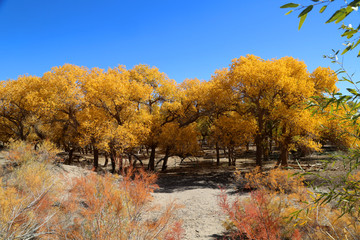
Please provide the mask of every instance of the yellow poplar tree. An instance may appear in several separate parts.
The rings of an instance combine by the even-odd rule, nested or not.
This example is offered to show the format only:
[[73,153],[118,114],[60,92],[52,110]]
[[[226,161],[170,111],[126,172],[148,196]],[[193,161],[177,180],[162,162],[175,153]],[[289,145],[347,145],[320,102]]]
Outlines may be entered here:
[[29,140],[29,136],[35,131],[34,128],[38,118],[35,114],[38,104],[33,94],[39,89],[41,80],[39,77],[33,76],[20,76],[18,79],[5,81],[0,85],[0,117],[1,125],[0,129],[1,133],[2,141],[7,141],[11,138],[17,140]]
[[199,138],[199,133],[196,128],[196,123],[194,122],[186,126],[180,128],[179,124],[176,122],[172,122],[164,125],[162,129],[161,133],[159,137],[159,147],[163,149],[165,153],[164,157],[162,159],[163,163],[162,167],[162,171],[165,171],[167,168],[168,158],[171,156],[177,156],[181,158],[181,161],[188,157],[198,155],[200,151],[200,146],[198,142]]
[[219,142],[228,149],[228,160],[229,158],[228,166],[235,166],[236,160],[235,148],[246,145],[250,141],[251,141],[256,131],[256,123],[254,119],[250,115],[246,116],[241,116],[236,112],[230,112],[223,115],[216,119],[211,129],[211,139],[217,143]]
[[322,141],[334,145],[341,150],[354,149],[358,149],[360,145],[359,138],[359,126],[352,121],[350,116],[354,116],[358,112],[354,112],[351,105],[354,104],[350,102],[339,105],[334,103],[330,104],[324,109],[321,112],[323,118],[322,127],[320,131],[320,136]]
[[42,107],[38,113],[47,127],[45,130],[50,133],[50,139],[59,145],[63,145],[69,152],[69,157],[68,162],[70,165],[75,147],[79,146],[78,140],[79,136],[79,128],[81,124],[79,120],[79,114],[82,110],[84,106],[84,98],[79,84],[86,78],[88,71],[86,68],[69,64],[57,67],[53,67],[50,71],[45,73],[41,79],[42,81],[42,88],[37,93],[37,98],[38,105]]
[[[215,144],[217,163],[217,165],[220,165],[220,142],[222,138],[219,134],[215,133],[214,129],[218,129],[214,126],[214,122],[218,121],[219,124],[218,119],[225,114],[236,110],[236,101],[235,97],[229,77],[229,68],[222,68],[224,69],[214,71],[216,72],[211,76],[211,80],[209,81],[209,85],[206,97],[206,103],[205,108],[208,113],[208,117],[209,127],[212,128],[211,131],[212,136],[211,137],[212,142]],[[219,126],[224,126],[220,124]]]
[[310,100],[310,97],[324,92],[326,87],[329,90],[335,89],[336,77],[330,69],[318,68],[312,75],[308,72],[305,64],[291,57],[286,57],[279,59],[265,60],[249,54],[248,56],[233,60],[229,74],[238,103],[239,108],[245,113],[249,113],[253,115],[256,121],[257,131],[255,135],[256,153],[256,165],[261,166],[264,153],[264,149],[268,143],[266,139],[269,135],[268,123],[280,125],[281,127],[282,141],[280,142],[282,146],[281,161],[283,165],[287,165],[287,158],[290,147],[291,140],[299,133],[293,129],[299,128],[301,121],[299,117],[309,116],[305,114],[295,114],[300,110],[305,108],[305,103]]
[[[281,153],[278,163],[283,166],[287,166],[287,163],[289,151],[296,144],[313,151],[319,151],[321,146],[319,142],[320,130],[322,124],[324,120],[322,116],[318,114],[314,114],[311,109],[307,109],[308,103],[311,97],[322,97],[328,92],[338,91],[335,85],[337,78],[335,72],[329,68],[317,67],[306,79],[302,79],[294,74],[294,79],[288,79],[288,82],[285,82],[286,90],[285,90],[279,94],[280,100],[275,107],[276,111],[273,112],[273,117],[279,121],[281,133],[279,140]],[[282,58],[285,62],[280,64],[286,65],[295,70],[296,74],[296,62]]]
[[[130,79],[130,73],[123,66],[115,67],[106,71],[96,68],[92,69],[88,76],[83,82],[81,86],[84,93],[87,106],[91,109],[91,114],[88,115],[87,127],[83,130],[90,135],[86,137],[95,147],[94,164],[97,164],[97,158],[99,147],[109,150],[114,172],[115,165],[116,151],[122,153],[139,145],[142,138],[148,134],[148,123],[149,119],[147,115],[140,105],[147,97],[150,93],[150,88],[144,84]],[[120,162],[120,169],[122,166],[122,162]],[[99,134],[99,128],[102,129]],[[102,116],[100,119],[98,116]]]
[[142,144],[151,149],[150,156],[148,165],[148,169],[152,171],[155,170],[155,165],[156,149],[159,144],[161,134],[164,126],[169,120],[161,114],[161,108],[169,103],[176,101],[175,97],[176,93],[176,84],[174,80],[169,79],[165,73],[160,72],[158,68],[140,64],[135,66],[129,70],[131,82],[132,80],[147,87],[149,91],[139,106],[149,118],[149,125],[148,125],[150,132],[143,140]]
[[[207,112],[205,108],[206,100],[206,95],[208,92],[208,88],[210,85],[197,79],[186,79],[183,83],[178,85],[172,100],[165,102],[161,105],[158,126],[157,130],[159,134],[157,136],[157,145],[161,146],[165,152],[165,155],[162,168],[164,171],[167,167],[167,160],[170,154],[175,155],[177,154],[183,156],[197,152],[193,150],[198,148],[198,141],[197,137],[187,140],[195,145],[193,149],[190,147],[180,147],[185,143],[180,140],[186,138],[183,136],[199,136],[195,125],[193,125],[199,118],[207,115]],[[172,141],[169,145],[166,141],[170,138],[175,138],[174,134],[178,134],[180,139]],[[178,129],[176,133],[174,131],[174,129]],[[181,146],[176,146],[173,144],[178,144]],[[179,149],[183,149],[180,152]]]

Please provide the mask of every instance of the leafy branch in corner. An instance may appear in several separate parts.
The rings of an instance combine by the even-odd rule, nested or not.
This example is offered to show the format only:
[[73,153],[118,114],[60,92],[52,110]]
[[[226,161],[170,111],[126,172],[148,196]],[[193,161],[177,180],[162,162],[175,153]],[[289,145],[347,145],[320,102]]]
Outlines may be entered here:
[[[353,23],[346,24],[343,22],[352,12],[357,12],[360,5],[360,0],[354,0],[350,2],[344,1],[344,4],[341,4],[335,7],[337,9],[325,23],[336,23],[334,24],[342,23],[340,28],[342,31],[341,37],[344,37],[348,40],[344,43],[345,47],[341,54],[345,54],[347,52],[356,48],[360,43],[360,35],[359,37],[360,29],[360,23],[357,27],[353,27]],[[295,11],[301,11],[298,16],[300,20],[298,29],[300,30],[308,14],[316,8],[320,8],[318,13],[322,14],[325,12],[329,5],[333,5],[340,2],[339,0],[311,0],[311,4],[305,5],[300,4],[296,3],[288,3],[280,7],[283,8],[294,8],[288,12],[284,15],[287,15]],[[360,57],[360,50],[357,56]]]

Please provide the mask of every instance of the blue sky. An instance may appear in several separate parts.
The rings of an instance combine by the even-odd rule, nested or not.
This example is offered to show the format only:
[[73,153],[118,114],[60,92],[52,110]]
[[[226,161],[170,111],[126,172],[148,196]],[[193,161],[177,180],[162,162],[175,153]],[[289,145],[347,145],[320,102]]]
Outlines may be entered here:
[[[136,0],[97,0],[64,0],[60,1],[38,0],[0,0],[0,80],[15,79],[20,75],[27,74],[41,76],[52,67],[69,63],[82,66],[106,68],[124,64],[129,68],[140,63],[157,67],[179,83],[186,78],[197,78],[207,80],[216,69],[229,66],[232,59],[249,54],[254,54],[265,59],[292,56],[304,61],[310,71],[319,66],[328,66],[338,69],[328,61],[321,57],[325,54],[330,54],[332,49],[340,49],[344,40],[339,37],[338,25],[324,23],[330,15],[310,14],[302,29],[298,31],[298,19],[295,13],[285,17],[286,10],[278,8],[289,1],[277,1],[261,0],[255,1],[233,0],[194,0],[154,0],[150,1]],[[352,72],[360,72],[359,61],[353,54],[346,54],[344,60],[345,66]],[[344,88],[343,84],[338,87]]]

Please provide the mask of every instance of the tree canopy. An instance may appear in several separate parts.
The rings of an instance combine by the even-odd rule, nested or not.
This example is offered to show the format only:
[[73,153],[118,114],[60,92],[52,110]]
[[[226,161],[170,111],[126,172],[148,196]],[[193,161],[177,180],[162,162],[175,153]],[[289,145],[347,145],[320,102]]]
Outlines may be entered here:
[[[278,164],[287,165],[288,152],[300,147],[318,150],[322,132],[320,125],[324,116],[316,116],[306,107],[312,96],[322,97],[327,91],[336,91],[335,83],[338,79],[331,69],[318,67],[311,74],[307,69],[305,63],[290,57],[266,60],[251,55],[232,60],[230,67],[215,71],[209,82],[196,79],[187,79],[181,83],[177,83],[155,67],[140,64],[129,69],[121,65],[107,70],[96,68],[91,69],[68,64],[53,68],[41,77],[33,76],[21,76],[17,79],[3,82],[1,86],[0,117],[2,142],[17,139],[39,142],[48,139],[72,154],[76,148],[86,148],[91,145],[94,155],[94,169],[98,168],[98,158],[100,153],[110,156],[113,173],[117,163],[121,170],[123,156],[132,159],[141,148],[150,150],[148,169],[153,171],[158,162],[163,161],[162,170],[167,169],[167,161],[170,156],[178,156],[183,159],[187,157],[201,155],[201,144],[215,144],[218,165],[220,163],[219,148],[228,150],[229,165],[234,165],[240,149],[247,147],[253,142],[256,146],[256,164],[261,166],[264,159],[268,160],[273,144],[280,146],[281,154]],[[156,154],[159,150],[165,156],[156,162]]]

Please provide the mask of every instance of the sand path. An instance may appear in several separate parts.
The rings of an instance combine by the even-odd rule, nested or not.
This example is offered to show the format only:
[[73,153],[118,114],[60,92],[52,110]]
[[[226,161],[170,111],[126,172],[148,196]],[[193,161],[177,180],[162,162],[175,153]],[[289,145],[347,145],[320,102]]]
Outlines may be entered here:
[[223,239],[224,235],[224,228],[222,224],[225,219],[225,217],[218,204],[218,197],[221,192],[220,186],[224,190],[230,199],[235,199],[237,195],[241,198],[247,197],[247,194],[236,194],[235,186],[233,183],[233,175],[229,172],[214,172],[216,173],[176,175],[174,176],[168,175],[159,177],[158,184],[161,188],[153,194],[154,198],[154,202],[163,205],[174,200],[179,204],[183,205],[183,208],[179,209],[176,214],[179,218],[183,220],[183,227],[185,231],[184,239],[188,240],[201,239],[199,240],[218,239]]

